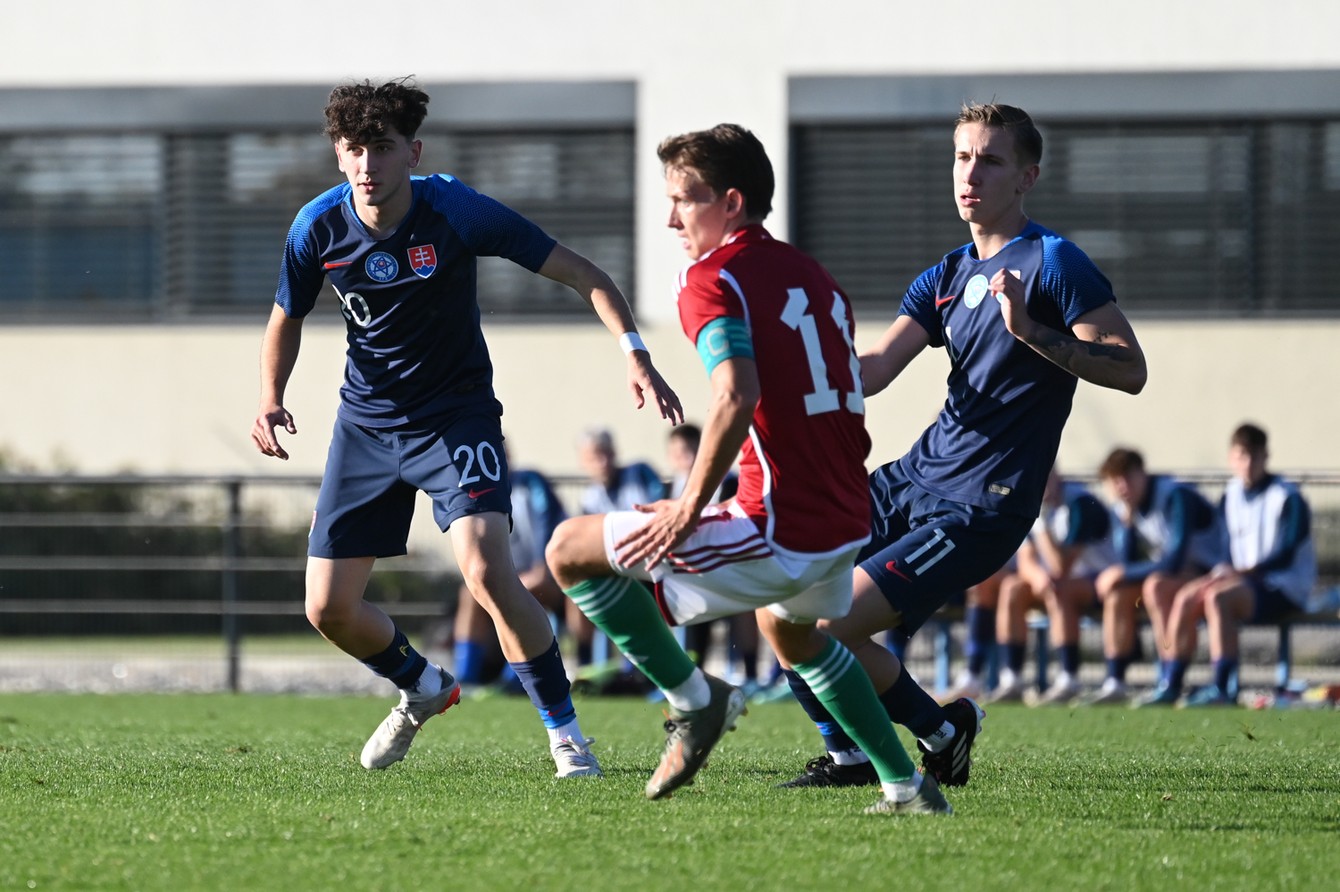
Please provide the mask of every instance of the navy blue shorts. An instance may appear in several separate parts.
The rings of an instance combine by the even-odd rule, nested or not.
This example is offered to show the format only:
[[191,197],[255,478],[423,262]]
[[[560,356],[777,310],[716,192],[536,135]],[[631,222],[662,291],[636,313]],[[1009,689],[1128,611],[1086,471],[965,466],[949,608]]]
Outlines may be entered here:
[[1246,622],[1254,624],[1274,624],[1284,617],[1302,609],[1280,590],[1266,586],[1262,580],[1252,576],[1244,576],[1244,580],[1255,596],[1252,617]]
[[474,413],[443,418],[425,430],[382,430],[365,427],[337,417],[309,537],[308,555],[322,558],[387,557],[405,554],[416,491],[424,491],[432,499],[434,518],[444,532],[457,517],[494,511],[510,516],[510,485],[499,416]]
[[872,579],[902,619],[896,629],[909,636],[951,598],[992,575],[1010,560],[1031,529],[1034,519],[1004,514],[933,495],[908,479],[897,461],[877,469],[869,478],[872,506],[872,540],[860,554],[859,565]]

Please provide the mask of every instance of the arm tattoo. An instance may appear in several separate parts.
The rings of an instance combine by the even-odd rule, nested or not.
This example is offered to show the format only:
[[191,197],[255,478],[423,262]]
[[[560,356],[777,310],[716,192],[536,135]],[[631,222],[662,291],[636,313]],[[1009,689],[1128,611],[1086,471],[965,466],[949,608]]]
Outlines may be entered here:
[[1101,343],[1112,336],[1110,332],[1100,332],[1096,341],[1087,341],[1073,338],[1053,329],[1043,328],[1033,344],[1035,349],[1054,363],[1074,375],[1094,383],[1103,384],[1115,379],[1085,360],[1102,359],[1120,363],[1131,362],[1134,353],[1125,345]]

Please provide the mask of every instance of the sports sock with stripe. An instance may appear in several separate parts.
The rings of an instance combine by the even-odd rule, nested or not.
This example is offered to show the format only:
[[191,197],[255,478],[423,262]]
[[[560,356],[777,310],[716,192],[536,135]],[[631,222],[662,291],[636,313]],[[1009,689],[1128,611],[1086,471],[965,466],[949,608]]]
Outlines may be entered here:
[[848,649],[835,639],[829,638],[819,656],[812,661],[795,665],[795,669],[816,697],[871,760],[881,781],[891,783],[910,779],[916,769],[902,745],[893,726],[884,714],[868,675]]
[[678,642],[646,589],[636,581],[627,577],[611,576],[585,580],[566,590],[566,594],[582,611],[657,688],[664,692],[669,692],[688,682],[697,668]]
[[575,709],[570,698],[570,686],[556,638],[547,650],[531,660],[509,663],[538,712],[546,728],[553,729],[572,724],[575,720]]
[[813,692],[800,674],[795,669],[782,671],[797,701],[813,722],[824,741],[825,747],[830,754],[840,753],[856,749],[857,745]]

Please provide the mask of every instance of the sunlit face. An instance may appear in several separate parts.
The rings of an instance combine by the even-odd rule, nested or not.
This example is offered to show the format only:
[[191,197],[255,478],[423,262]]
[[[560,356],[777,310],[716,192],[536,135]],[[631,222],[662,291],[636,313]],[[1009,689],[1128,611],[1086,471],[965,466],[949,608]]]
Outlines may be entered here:
[[673,437],[668,439],[666,447],[666,460],[673,474],[680,475],[686,475],[692,467],[696,453],[682,437]]
[[954,170],[955,200],[962,220],[990,229],[998,224],[1007,223],[1022,214],[1022,198],[1037,180],[1038,168],[1035,164],[1021,165],[1016,155],[1014,137],[1003,129],[976,123],[959,125],[954,136],[955,155]]
[[666,193],[672,205],[667,225],[679,233],[681,244],[690,259],[696,260],[726,243],[741,221],[739,216],[743,201],[738,192],[732,188],[721,196],[704,183],[695,172],[673,167],[666,170]]
[[1132,470],[1127,473],[1105,478],[1103,483],[1111,499],[1118,503],[1125,508],[1127,517],[1143,502],[1148,484],[1148,476],[1144,470]]
[[1255,486],[1265,475],[1266,455],[1262,452],[1253,452],[1238,444],[1232,444],[1229,450],[1227,462],[1232,475],[1248,487]]
[[597,443],[585,441],[580,444],[578,451],[579,464],[590,479],[608,487],[613,483],[618,468],[614,454]]
[[408,204],[410,197],[410,171],[418,165],[422,146],[420,141],[410,139],[389,127],[387,132],[365,145],[341,138],[335,145],[339,166],[353,189],[355,202],[361,207],[374,208],[394,205],[398,201]]

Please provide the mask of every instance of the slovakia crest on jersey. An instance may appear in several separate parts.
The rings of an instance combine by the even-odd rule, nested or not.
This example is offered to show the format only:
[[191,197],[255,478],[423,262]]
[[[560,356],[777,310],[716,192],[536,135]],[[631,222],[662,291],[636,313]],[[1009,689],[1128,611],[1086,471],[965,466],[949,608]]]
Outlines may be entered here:
[[408,257],[412,271],[417,275],[423,278],[427,278],[433,274],[437,265],[437,260],[434,246],[430,245],[412,246],[408,249]]

